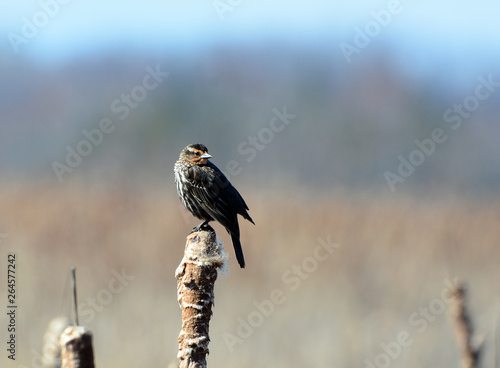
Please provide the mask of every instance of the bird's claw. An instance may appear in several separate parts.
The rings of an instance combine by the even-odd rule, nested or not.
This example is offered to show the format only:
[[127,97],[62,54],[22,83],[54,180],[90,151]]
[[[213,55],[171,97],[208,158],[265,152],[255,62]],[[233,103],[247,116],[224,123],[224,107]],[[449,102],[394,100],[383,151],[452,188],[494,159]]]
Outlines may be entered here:
[[198,232],[202,230],[214,231],[212,227],[209,224],[207,220],[199,225],[194,227],[190,233]]

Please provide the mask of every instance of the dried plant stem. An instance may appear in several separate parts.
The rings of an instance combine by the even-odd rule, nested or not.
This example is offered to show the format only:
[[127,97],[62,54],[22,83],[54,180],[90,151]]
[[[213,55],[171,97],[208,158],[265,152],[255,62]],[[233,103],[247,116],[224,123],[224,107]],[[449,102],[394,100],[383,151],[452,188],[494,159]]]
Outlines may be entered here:
[[219,268],[223,267],[227,256],[224,252],[223,245],[216,238],[215,231],[209,226],[205,226],[201,230],[188,235],[183,259],[176,271],[178,300],[182,311],[182,328],[178,338],[179,346],[178,357],[180,361],[179,368],[206,367],[206,356],[209,351],[208,347],[209,341],[209,324],[212,313],[212,306],[214,302],[214,285],[217,278]]
[[474,333],[469,313],[466,306],[466,292],[465,285],[461,282],[455,279],[455,288],[452,290],[450,308],[450,312],[455,331],[455,334],[462,357],[462,366],[465,368],[477,368],[479,365],[480,350],[481,346],[473,346],[472,341],[473,333]]
[[72,269],[73,290],[74,312],[75,310],[75,325],[78,326],[79,326],[78,304],[77,293],[77,288],[76,273],[76,269],[74,266]]

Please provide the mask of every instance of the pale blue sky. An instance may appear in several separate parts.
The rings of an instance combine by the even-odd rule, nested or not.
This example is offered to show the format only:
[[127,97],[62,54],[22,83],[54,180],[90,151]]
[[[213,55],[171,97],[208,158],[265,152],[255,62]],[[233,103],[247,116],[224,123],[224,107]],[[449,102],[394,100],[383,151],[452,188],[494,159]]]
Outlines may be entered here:
[[[371,11],[387,8],[389,1],[368,1],[348,2],[322,1],[305,2],[285,1],[241,0],[232,12],[226,12],[222,21],[214,8],[215,1],[207,0],[166,2],[157,0],[127,1],[70,0],[67,4],[61,5],[57,13],[30,43],[23,48],[49,52],[54,55],[67,53],[84,45],[96,45],[107,41],[134,40],[146,44],[162,43],[166,40],[176,40],[201,42],[215,38],[234,37],[264,37],[275,32],[293,37],[314,37],[319,34],[349,40],[352,36],[354,26],[362,27],[372,19]],[[499,1],[409,1],[401,0],[402,11],[396,15],[385,31],[387,37],[406,38],[435,43],[459,43],[465,46],[482,44],[497,48],[500,44],[500,23],[498,19],[500,5]],[[24,16],[30,19],[41,9],[41,3],[49,3],[57,0],[24,0],[22,1],[4,1],[0,15],[0,31],[4,34],[2,47],[9,47],[7,32],[21,33]],[[238,0],[226,0],[234,3]]]
[[[222,20],[213,4],[224,2],[208,0],[165,1],[155,0],[132,1],[66,0],[35,37],[20,45],[17,56],[9,40],[9,31],[21,35],[25,17],[31,21],[42,8],[42,4],[51,4],[58,0],[25,0],[21,1],[4,1],[0,18],[0,61],[14,57],[27,57],[33,62],[52,63],[121,46],[160,52],[180,46],[185,50],[193,50],[226,40],[233,40],[240,44],[261,43],[270,38],[305,44],[316,43],[341,55],[340,42],[352,43],[356,27],[363,29],[373,18],[373,11],[384,11],[393,1],[371,1],[341,2],[318,0],[312,2],[247,0],[223,0],[235,4],[233,11],[224,12]],[[392,15],[391,22],[371,41],[370,48],[390,46],[393,58],[419,78],[427,69],[432,74],[437,66],[456,74],[452,79],[458,83],[474,83],[478,73],[490,72],[499,65],[498,58],[500,47],[500,2],[491,0],[471,2],[446,0],[437,2],[428,0],[414,1],[400,0],[400,13]]]

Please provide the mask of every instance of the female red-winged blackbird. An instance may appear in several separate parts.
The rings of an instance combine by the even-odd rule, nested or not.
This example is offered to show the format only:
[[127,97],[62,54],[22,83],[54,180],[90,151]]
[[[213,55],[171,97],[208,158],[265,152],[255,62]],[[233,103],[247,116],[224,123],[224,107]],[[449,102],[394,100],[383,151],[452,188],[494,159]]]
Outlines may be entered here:
[[240,241],[240,234],[237,214],[255,224],[247,211],[248,207],[240,194],[231,184],[221,171],[207,159],[213,158],[208,154],[206,146],[199,144],[192,144],[182,150],[179,158],[174,167],[176,187],[180,198],[185,207],[196,217],[205,221],[195,229],[195,231],[214,220],[222,224],[231,236],[237,259],[241,268],[246,267]]

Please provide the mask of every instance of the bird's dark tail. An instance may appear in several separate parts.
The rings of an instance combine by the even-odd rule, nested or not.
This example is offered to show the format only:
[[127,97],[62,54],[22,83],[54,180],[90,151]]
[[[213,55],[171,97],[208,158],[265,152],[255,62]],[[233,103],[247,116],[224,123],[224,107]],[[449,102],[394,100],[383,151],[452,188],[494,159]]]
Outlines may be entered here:
[[245,262],[241,244],[239,237],[239,236],[231,234],[231,236],[236,256],[238,262],[241,268],[245,268]]

